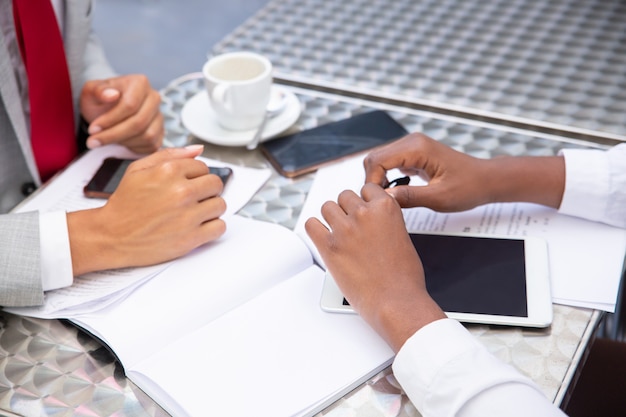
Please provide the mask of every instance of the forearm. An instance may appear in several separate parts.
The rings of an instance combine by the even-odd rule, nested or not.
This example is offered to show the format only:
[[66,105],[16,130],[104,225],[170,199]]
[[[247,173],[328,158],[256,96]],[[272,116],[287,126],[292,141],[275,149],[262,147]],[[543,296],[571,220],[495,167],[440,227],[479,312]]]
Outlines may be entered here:
[[116,246],[114,240],[108,238],[106,227],[102,227],[98,220],[101,209],[92,209],[73,212],[67,214],[67,220],[74,277],[76,276],[95,271],[115,268],[125,266],[122,254],[115,254]]
[[488,202],[513,202],[520,201],[540,204],[558,209],[562,201],[565,185],[565,163],[562,155],[552,157],[504,157],[491,159],[484,162],[483,178],[485,182],[485,189],[488,193]]
[[407,293],[405,300],[400,297],[395,297],[392,299],[381,297],[377,312],[374,318],[370,322],[377,331],[387,342],[395,352],[398,352],[407,340],[414,334],[424,327],[433,322],[446,317],[445,313],[426,292],[421,296],[414,297],[412,293]]

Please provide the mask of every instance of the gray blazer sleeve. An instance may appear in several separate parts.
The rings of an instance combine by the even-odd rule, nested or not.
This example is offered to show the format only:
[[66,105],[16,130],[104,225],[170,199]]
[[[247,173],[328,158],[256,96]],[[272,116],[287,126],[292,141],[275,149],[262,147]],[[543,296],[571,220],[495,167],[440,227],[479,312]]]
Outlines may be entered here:
[[85,70],[84,74],[85,80],[102,79],[114,77],[118,75],[113,69],[109,63],[106,57],[100,41],[94,32],[92,31],[89,37],[85,52]]
[[78,101],[83,84],[88,80],[109,78],[117,75],[109,64],[102,47],[92,28],[93,13],[95,6],[94,2],[90,0],[66,0],[66,13],[64,42],[70,74],[75,105],[78,110]]
[[18,214],[0,215],[0,269],[0,306],[28,306],[39,305],[43,303],[43,291],[40,271],[41,267],[39,229],[39,215],[36,211]]
[[[45,302],[41,279],[41,261],[38,213],[0,215],[0,306],[26,306],[39,305]],[[0,209],[0,213],[6,212],[16,205],[23,197],[20,190],[23,184],[27,182],[39,183],[34,163],[23,113],[21,108],[17,84],[3,38],[0,32]],[[66,0],[65,44],[75,103],[78,104],[78,98],[84,82],[89,79],[107,78],[115,75],[107,61],[99,43],[92,31],[93,0]]]

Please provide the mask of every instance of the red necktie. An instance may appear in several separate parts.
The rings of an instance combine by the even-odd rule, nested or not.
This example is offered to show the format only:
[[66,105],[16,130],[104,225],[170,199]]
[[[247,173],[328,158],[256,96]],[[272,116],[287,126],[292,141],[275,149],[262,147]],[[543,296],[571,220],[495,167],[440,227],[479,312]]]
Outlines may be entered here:
[[16,33],[27,74],[31,116],[31,142],[35,159],[43,182],[68,164],[78,153],[75,135],[72,92],[62,38],[53,8],[50,0],[13,0]]

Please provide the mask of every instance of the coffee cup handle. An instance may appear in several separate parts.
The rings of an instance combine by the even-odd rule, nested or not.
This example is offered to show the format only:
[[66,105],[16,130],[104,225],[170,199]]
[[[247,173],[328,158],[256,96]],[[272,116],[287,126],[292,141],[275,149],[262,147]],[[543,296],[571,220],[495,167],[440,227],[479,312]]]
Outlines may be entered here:
[[232,105],[227,97],[229,97],[228,92],[230,90],[230,86],[227,84],[218,84],[213,88],[212,93],[212,101],[214,105],[219,107],[223,111],[221,112],[232,113]]

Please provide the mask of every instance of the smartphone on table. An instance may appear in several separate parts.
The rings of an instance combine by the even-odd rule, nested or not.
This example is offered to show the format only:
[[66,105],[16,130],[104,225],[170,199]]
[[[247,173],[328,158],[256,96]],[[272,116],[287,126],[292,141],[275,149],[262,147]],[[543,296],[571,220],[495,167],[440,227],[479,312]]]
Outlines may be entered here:
[[[107,198],[115,191],[125,172],[128,167],[135,160],[120,158],[110,157],[105,159],[98,170],[89,182],[84,188],[84,195],[93,198]],[[228,167],[209,167],[209,172],[219,176],[225,186],[232,176],[232,169]]]
[[362,151],[369,150],[396,140],[408,134],[406,129],[386,112],[381,110],[377,110],[359,114],[346,119],[330,123],[262,143],[260,149],[269,161],[280,174],[287,177],[293,177],[314,171],[325,164],[356,154]]

